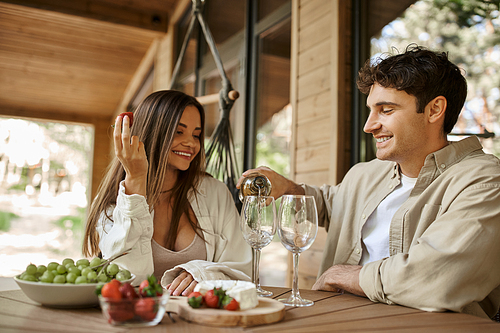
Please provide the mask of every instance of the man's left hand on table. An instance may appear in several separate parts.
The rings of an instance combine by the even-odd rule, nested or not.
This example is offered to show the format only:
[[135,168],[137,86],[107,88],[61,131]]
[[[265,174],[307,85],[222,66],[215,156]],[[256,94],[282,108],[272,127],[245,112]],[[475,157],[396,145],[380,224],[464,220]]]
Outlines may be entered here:
[[362,267],[358,265],[334,265],[324,272],[318,279],[311,289],[318,290],[340,292],[345,291],[357,295],[367,297],[359,284],[359,273]]

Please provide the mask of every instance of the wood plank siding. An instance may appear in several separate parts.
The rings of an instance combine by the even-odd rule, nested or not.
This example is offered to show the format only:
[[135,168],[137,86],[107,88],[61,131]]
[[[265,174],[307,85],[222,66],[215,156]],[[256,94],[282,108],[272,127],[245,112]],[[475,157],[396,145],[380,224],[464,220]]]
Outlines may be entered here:
[[[295,181],[316,185],[329,184],[336,185],[349,169],[349,153],[351,80],[350,76],[351,68],[350,43],[351,27],[350,16],[351,6],[350,1],[332,0],[293,0],[292,5],[292,55],[291,100],[294,112],[293,118],[292,165],[292,177]],[[316,241],[311,248],[302,254],[299,267],[299,288],[311,288],[316,279],[326,237],[325,228],[320,228]],[[289,271],[287,283],[291,285],[291,272],[292,266],[290,257]]]

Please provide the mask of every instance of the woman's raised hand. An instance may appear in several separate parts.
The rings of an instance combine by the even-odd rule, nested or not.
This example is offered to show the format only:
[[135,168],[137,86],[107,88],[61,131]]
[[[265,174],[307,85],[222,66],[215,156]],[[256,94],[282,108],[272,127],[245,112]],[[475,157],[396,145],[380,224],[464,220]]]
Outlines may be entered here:
[[115,154],[120,161],[126,173],[125,182],[125,190],[126,194],[137,194],[145,196],[146,194],[146,186],[148,170],[148,162],[143,143],[139,141],[139,137],[130,135],[130,120],[128,116],[118,116],[115,121],[114,134],[114,140]]

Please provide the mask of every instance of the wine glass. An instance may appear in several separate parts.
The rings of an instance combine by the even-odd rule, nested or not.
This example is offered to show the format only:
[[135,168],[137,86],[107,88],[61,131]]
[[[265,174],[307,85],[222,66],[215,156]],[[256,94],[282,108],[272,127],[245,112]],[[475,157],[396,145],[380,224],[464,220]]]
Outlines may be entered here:
[[245,196],[241,213],[240,227],[245,241],[253,248],[252,281],[256,286],[258,296],[273,296],[272,292],[264,290],[260,287],[259,276],[259,266],[261,249],[266,246],[271,242],[276,231],[276,208],[274,198],[267,196]]
[[285,248],[293,253],[293,282],[291,295],[286,299],[278,299],[286,305],[297,307],[311,306],[315,302],[303,299],[300,295],[298,287],[298,274],[299,254],[310,247],[316,238],[318,227],[318,220],[316,204],[313,196],[299,195],[285,195],[281,197],[281,203],[278,218],[278,233],[281,241]]

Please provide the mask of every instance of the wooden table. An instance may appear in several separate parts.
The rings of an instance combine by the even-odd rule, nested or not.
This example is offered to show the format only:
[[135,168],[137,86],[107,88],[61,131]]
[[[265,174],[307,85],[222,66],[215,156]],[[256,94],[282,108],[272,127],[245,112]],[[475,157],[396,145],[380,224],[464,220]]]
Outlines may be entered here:
[[[0,333],[19,332],[48,332],[52,333],[65,332],[79,333],[112,332],[173,332],[268,332],[285,331],[289,333],[300,332],[364,331],[369,332],[377,331],[414,332],[500,332],[500,323],[465,314],[451,313],[430,313],[406,307],[374,303],[365,298],[346,294],[342,295],[334,293],[306,290],[301,290],[301,295],[316,302],[313,306],[304,308],[287,307],[284,320],[274,324],[244,328],[238,327],[232,328],[209,327],[187,322],[174,315],[175,324],[166,315],[161,323],[154,327],[138,329],[110,326],[102,315],[99,307],[83,309],[54,309],[41,306],[27,298],[21,290],[0,291]],[[291,292],[289,288],[268,287],[264,288],[273,291],[277,299]]]

